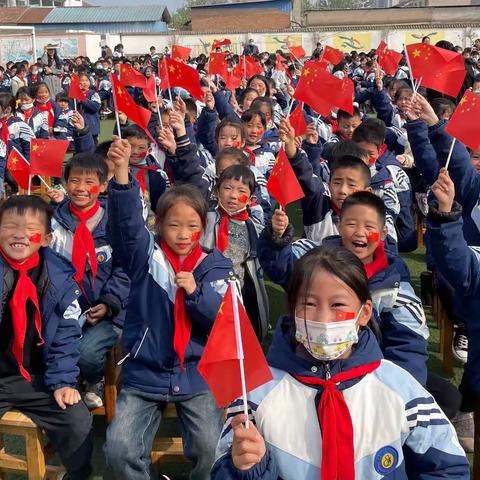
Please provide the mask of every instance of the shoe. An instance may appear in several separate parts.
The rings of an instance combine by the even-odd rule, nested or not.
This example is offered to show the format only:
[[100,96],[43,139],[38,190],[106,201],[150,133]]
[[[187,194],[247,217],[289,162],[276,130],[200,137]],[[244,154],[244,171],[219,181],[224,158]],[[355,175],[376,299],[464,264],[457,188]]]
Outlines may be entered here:
[[452,344],[452,350],[454,358],[459,362],[463,364],[463,365],[467,363],[468,349],[468,339],[466,335],[466,331],[464,326],[458,326],[455,331]]
[[112,112],[113,111],[108,108],[105,109],[101,112],[106,115],[110,115]]
[[88,409],[92,410],[103,406],[104,386],[104,382],[100,382],[95,384],[91,384],[86,382],[86,386],[84,396],[84,401]]
[[64,472],[65,473],[60,473],[56,478],[56,480],[68,480],[69,478],[69,477],[68,473]]
[[474,449],[474,420],[472,412],[464,413],[466,412],[458,412],[456,416],[452,419],[452,423],[456,430],[459,442],[462,447],[466,453],[473,453]]

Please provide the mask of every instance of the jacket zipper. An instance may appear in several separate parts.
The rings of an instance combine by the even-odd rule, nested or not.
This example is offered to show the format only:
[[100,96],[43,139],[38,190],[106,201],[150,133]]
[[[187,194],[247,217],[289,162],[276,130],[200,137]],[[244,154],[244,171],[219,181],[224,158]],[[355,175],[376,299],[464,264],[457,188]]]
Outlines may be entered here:
[[325,378],[326,380],[330,380],[331,378],[330,366],[329,362],[325,362],[324,367],[325,365]]

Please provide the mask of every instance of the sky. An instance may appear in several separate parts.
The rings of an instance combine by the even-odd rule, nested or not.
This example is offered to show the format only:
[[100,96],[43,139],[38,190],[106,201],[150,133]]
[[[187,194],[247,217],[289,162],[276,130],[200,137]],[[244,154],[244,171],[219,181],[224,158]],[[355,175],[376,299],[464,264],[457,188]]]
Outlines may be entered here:
[[[156,5],[158,4],[167,6],[168,10],[171,14],[178,8],[184,4],[185,0],[137,0],[139,5]],[[132,4],[131,0],[86,0],[89,4],[100,6],[131,6]]]

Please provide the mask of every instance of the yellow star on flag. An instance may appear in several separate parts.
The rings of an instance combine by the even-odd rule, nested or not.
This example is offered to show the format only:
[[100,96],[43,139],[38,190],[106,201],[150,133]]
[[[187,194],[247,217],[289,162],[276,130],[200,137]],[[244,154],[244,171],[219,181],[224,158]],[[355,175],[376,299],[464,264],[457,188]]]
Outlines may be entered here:
[[32,149],[33,152],[36,152],[38,150],[39,146],[36,144],[34,144],[31,149]]
[[117,89],[117,94],[121,96],[122,94],[123,96],[123,90],[119,85]]
[[416,58],[421,56],[421,51],[417,49],[416,49],[412,52],[414,57]]
[[310,70],[308,68],[304,68],[303,73],[304,76],[308,76],[310,74]]
[[467,99],[466,97],[462,97],[461,102],[460,100],[460,105],[464,106],[463,105],[466,101],[467,103]]
[[172,65],[170,65],[169,68],[170,72],[174,73],[175,71],[175,67]]

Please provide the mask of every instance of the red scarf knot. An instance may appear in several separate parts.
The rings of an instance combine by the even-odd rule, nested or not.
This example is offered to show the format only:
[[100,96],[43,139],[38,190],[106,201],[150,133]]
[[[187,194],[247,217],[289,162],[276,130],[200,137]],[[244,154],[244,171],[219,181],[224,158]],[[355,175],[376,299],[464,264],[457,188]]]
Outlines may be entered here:
[[8,150],[9,134],[7,119],[3,117],[0,121],[1,127],[2,127],[1,136],[2,141],[4,142],[7,153],[8,155],[9,148]]
[[[191,321],[187,314],[185,302],[185,290],[177,287],[174,306],[174,337],[173,341],[174,351],[179,359],[180,367],[185,372],[184,361],[186,348],[190,339],[192,326]],[[160,243],[161,248],[176,274],[181,271],[186,272],[192,272],[204,255],[200,246],[198,243],[187,256],[183,259],[168,246],[165,241],[161,240]]]
[[216,246],[219,251],[223,253],[228,248],[229,238],[229,221],[230,219],[242,221],[245,221],[249,219],[249,214],[247,210],[234,214],[230,214],[223,208],[219,205],[218,210],[221,216],[220,221],[218,226],[217,239]]
[[322,436],[321,480],[355,480],[354,453],[354,438],[352,421],[348,407],[342,394],[337,387],[340,383],[367,375],[377,369],[381,364],[379,360],[368,364],[359,366],[338,374],[327,380],[314,377],[294,375],[297,380],[307,385],[320,385],[324,389],[317,408],[318,419]]
[[48,127],[53,129],[55,117],[54,116],[54,112],[52,104],[50,100],[49,100],[45,103],[35,102],[35,105],[40,112],[47,112],[48,114]]
[[87,257],[88,256],[92,272],[91,285],[92,292],[94,289],[94,281],[96,277],[97,269],[97,260],[95,246],[93,237],[87,226],[87,221],[97,213],[100,207],[98,200],[88,211],[83,212],[75,208],[72,203],[69,204],[70,212],[80,220],[80,224],[76,227],[73,238],[72,255],[72,262],[76,271],[74,278],[86,296],[83,286],[83,279],[86,267]]
[[12,352],[18,364],[21,375],[28,381],[31,382],[31,376],[23,365],[24,346],[27,327],[27,302],[29,298],[35,307],[34,319],[35,327],[40,341],[38,346],[41,346],[44,342],[41,331],[42,330],[41,315],[36,287],[28,275],[28,271],[38,266],[40,259],[38,251],[22,263],[12,260],[2,251],[0,251],[7,264],[15,271],[19,274],[18,280],[9,305],[11,310],[14,338],[12,348]]
[[369,279],[378,273],[384,270],[388,267],[388,260],[386,255],[384,246],[384,242],[380,242],[373,255],[373,261],[369,263],[364,265],[365,270],[368,278]]
[[138,182],[142,193],[145,193],[147,189],[146,179],[146,175],[145,175],[147,171],[156,171],[160,168],[156,166],[140,165],[139,165],[132,166],[137,169],[136,173],[134,175]]

